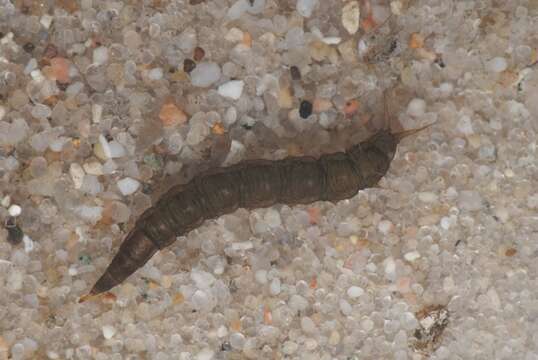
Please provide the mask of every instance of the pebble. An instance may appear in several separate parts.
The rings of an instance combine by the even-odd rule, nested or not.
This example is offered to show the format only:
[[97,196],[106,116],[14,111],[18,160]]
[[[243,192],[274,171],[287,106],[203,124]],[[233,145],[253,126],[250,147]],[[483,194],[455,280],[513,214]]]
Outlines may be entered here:
[[6,114],[6,112],[7,112],[5,107],[1,105],[0,106],[0,122],[3,119]]
[[209,360],[213,359],[215,354],[214,351],[208,348],[203,348],[196,356],[196,360]]
[[191,81],[191,85],[198,87],[208,87],[214,83],[218,81],[221,75],[221,70],[217,63],[211,62],[203,62],[198,64],[194,70],[190,73]]
[[14,217],[18,217],[22,212],[22,208],[18,205],[14,204],[8,208],[8,212],[10,216]]
[[432,203],[437,201],[438,199],[438,195],[432,192],[420,192],[418,196],[419,200],[426,203]]
[[421,257],[420,253],[417,251],[410,251],[412,252],[407,252],[404,256],[404,258],[406,261],[413,262]]
[[121,193],[125,196],[131,195],[132,194],[136,192],[140,186],[140,182],[136,180],[129,177],[127,177],[122,179],[117,182],[117,185]]
[[313,104],[310,102],[306,100],[303,100],[300,105],[299,112],[299,116],[300,114],[301,118],[306,119],[312,114],[313,108]]
[[188,58],[184,60],[183,65],[183,71],[188,74],[189,74],[196,68],[196,64],[192,59],[188,59]]
[[104,325],[102,328],[102,332],[105,339],[110,339],[115,335],[117,330],[112,326],[110,325]]
[[93,63],[96,65],[100,65],[105,64],[108,60],[109,56],[108,52],[108,48],[104,47],[105,46],[101,46],[96,48],[95,48],[93,52]]
[[163,72],[162,68],[152,68],[148,73],[148,77],[150,80],[157,81],[162,79],[163,77]]
[[270,291],[271,295],[277,295],[280,293],[281,289],[281,282],[279,278],[274,278],[271,282],[270,287]]
[[413,98],[409,103],[407,108],[407,112],[410,116],[417,117],[423,116],[425,112],[426,107],[426,103],[423,99],[417,98]]
[[221,96],[233,99],[234,100],[238,100],[241,96],[243,90],[244,84],[245,83],[241,80],[234,80],[226,82],[218,87],[218,92]]
[[486,69],[491,72],[498,73],[502,72],[507,69],[508,65],[506,59],[503,57],[495,57],[487,62],[486,65]]
[[242,41],[244,34],[242,33],[244,32],[239,29],[235,27],[233,27],[227,32],[225,36],[225,40],[235,43]]
[[[26,253],[33,251],[34,247],[34,242],[28,235],[24,234],[22,240],[24,245],[24,249]],[[28,295],[34,297],[35,296],[33,293],[32,295]]]
[[360,16],[360,12],[359,3],[356,1],[349,1],[342,9],[342,25],[348,32],[351,35],[355,34],[359,28]]
[[301,318],[301,326],[302,330],[306,333],[314,333],[317,329],[316,325],[313,320],[309,317],[305,317],[307,316]]
[[83,168],[77,163],[73,163],[70,165],[69,172],[72,180],[74,184],[75,189],[80,189],[82,186],[85,173],[84,172]]
[[360,287],[356,286],[352,286],[348,288],[347,293],[347,294],[349,297],[354,299],[360,297],[364,292],[364,290]]
[[82,166],[84,170],[87,174],[98,176],[103,175],[103,165],[97,161],[91,161],[93,162],[86,163]]
[[393,223],[388,220],[383,220],[378,223],[378,229],[381,233],[385,235],[389,233],[393,228]]
[[467,191],[468,190],[459,192],[458,201],[458,205],[461,209],[469,211],[477,211],[482,209],[483,203],[481,195],[476,191],[471,191],[473,190]]
[[457,126],[457,130],[463,134],[466,135],[470,135],[474,134],[474,132],[471,119],[468,115],[463,115],[459,120]]
[[188,119],[184,111],[177,106],[173,103],[165,103],[161,108],[159,114],[159,118],[163,124],[163,126],[173,126],[178,124],[180,125],[186,123]]
[[99,104],[93,104],[91,109],[92,113],[92,119],[93,123],[97,124],[100,123],[102,116],[103,110],[103,106]]
[[70,81],[69,70],[70,64],[68,60],[62,57],[56,57],[50,60],[51,66],[52,74],[56,80],[62,83],[67,83]]
[[299,14],[304,17],[309,18],[312,14],[314,10],[318,3],[318,0],[297,0],[296,9]]

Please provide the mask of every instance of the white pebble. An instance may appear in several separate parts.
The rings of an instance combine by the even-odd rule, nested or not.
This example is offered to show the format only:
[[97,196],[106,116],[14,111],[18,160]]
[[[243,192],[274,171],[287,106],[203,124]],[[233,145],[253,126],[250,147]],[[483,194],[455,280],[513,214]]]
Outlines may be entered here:
[[388,278],[392,278],[395,274],[396,270],[396,264],[393,258],[392,257],[388,257],[384,262],[384,268],[385,274]]
[[92,113],[92,121],[97,124],[98,123],[99,123],[102,117],[103,106],[99,104],[93,104],[91,109]]
[[32,239],[27,235],[25,234],[23,237],[24,248],[26,253],[27,253],[31,252],[34,248],[34,243]]
[[236,43],[242,41],[244,34],[241,30],[235,27],[233,27],[227,32],[225,36],[225,40]]
[[102,328],[102,332],[105,339],[110,339],[116,334],[116,330],[113,326],[109,325],[104,325]]
[[407,112],[410,116],[417,117],[424,115],[426,107],[426,102],[422,99],[418,98],[414,98],[414,99],[410,101],[407,108]]
[[281,289],[281,282],[279,278],[274,278],[271,283],[270,286],[270,291],[271,295],[277,295],[280,293]]
[[102,164],[97,161],[93,161],[88,163],[83,164],[83,167],[84,171],[90,175],[94,175],[98,176],[103,175],[103,168]]
[[93,63],[97,65],[101,65],[106,63],[107,62],[109,57],[108,54],[108,50],[105,46],[102,46],[95,48],[93,52]]
[[117,182],[117,185],[121,193],[125,196],[130,195],[136,192],[138,189],[140,185],[139,181],[136,180],[129,177],[125,177],[127,178],[122,179]]
[[5,107],[0,105],[0,122],[3,119],[6,114],[6,109]]
[[506,69],[508,65],[506,59],[503,57],[495,57],[487,62],[486,65],[486,69],[491,72],[499,73],[505,70],[507,70]]
[[404,256],[405,260],[410,261],[408,262],[413,262],[421,257],[420,253],[417,251],[410,251],[412,252],[407,252]]
[[190,73],[191,81],[192,85],[198,87],[207,87],[219,80],[221,76],[221,70],[217,63],[211,62],[203,62],[198,64],[194,70]]
[[342,9],[342,19],[341,17],[343,27],[348,31],[348,33],[352,35],[356,33],[359,29],[360,13],[359,3],[356,1],[349,1]]
[[10,216],[15,217],[19,216],[22,212],[22,208],[18,205],[14,204],[8,208],[8,212]]
[[238,19],[250,6],[248,0],[237,0],[228,10],[227,15],[226,15],[229,19],[234,20]]
[[210,360],[214,358],[214,351],[208,348],[203,348],[196,356],[196,360]]
[[351,286],[347,291],[347,295],[351,298],[357,298],[361,296],[364,292],[364,291],[361,287],[355,286]]
[[118,142],[114,140],[107,144],[109,149],[110,158],[119,158],[125,156],[125,150],[123,146]]
[[436,201],[437,201],[438,197],[435,193],[431,192],[420,192],[418,196],[419,200],[426,203],[432,203]]
[[11,202],[11,198],[10,195],[6,195],[0,202],[0,203],[3,207],[7,207],[9,206]]
[[256,281],[261,284],[266,284],[268,280],[267,279],[267,271],[265,270],[258,270],[257,272],[256,270],[255,277]]
[[318,0],[298,0],[296,5],[296,9],[298,13],[302,16],[307,18],[311,16],[315,7],[317,6]]
[[162,79],[163,75],[163,71],[162,68],[152,68],[148,73],[148,78],[155,81]]
[[42,16],[40,20],[40,24],[46,29],[49,29],[52,23],[53,19],[53,17],[47,14],[46,14]]
[[471,211],[476,211],[482,209],[483,204],[482,203],[482,198],[480,194],[476,191],[461,191],[458,198],[458,206],[464,210]]
[[244,84],[245,83],[241,80],[234,80],[226,82],[218,87],[218,92],[221,96],[229,98],[236,100],[240,98],[243,90]]
[[463,134],[466,135],[470,135],[474,133],[472,122],[469,116],[465,115],[463,116],[462,116],[458,122],[457,126],[457,130]]
[[378,223],[378,229],[381,233],[385,235],[392,231],[393,226],[392,222],[391,222],[388,220],[383,220]]
[[69,172],[71,177],[74,184],[75,189],[80,189],[82,186],[85,173],[84,172],[83,168],[77,163],[73,163],[70,165]]

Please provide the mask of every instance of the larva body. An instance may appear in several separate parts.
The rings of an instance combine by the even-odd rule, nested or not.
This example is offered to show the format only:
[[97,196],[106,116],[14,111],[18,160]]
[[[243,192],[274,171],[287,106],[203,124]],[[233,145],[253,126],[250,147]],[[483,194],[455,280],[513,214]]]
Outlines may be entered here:
[[173,243],[177,236],[185,234],[199,226],[206,220],[215,218],[240,208],[250,209],[271,206],[277,203],[292,205],[311,203],[318,200],[337,201],[354,196],[359,190],[374,186],[387,172],[401,136],[382,130],[373,137],[350,148],[347,151],[324,155],[317,159],[310,157],[294,157],[277,161],[261,160],[246,161],[233,166],[221,168],[199,175],[186,184],[173,187],[152,207],[145,211],[121,245],[112,262],[87,296],[95,295],[109,290],[122,282],[144,264],[159,250]]

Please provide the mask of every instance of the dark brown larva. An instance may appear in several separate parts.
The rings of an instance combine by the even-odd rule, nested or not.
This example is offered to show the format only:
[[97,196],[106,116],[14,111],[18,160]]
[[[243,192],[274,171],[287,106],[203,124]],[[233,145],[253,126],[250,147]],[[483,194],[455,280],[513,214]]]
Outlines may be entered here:
[[221,168],[199,175],[186,184],[173,187],[152,207],[145,211],[121,245],[111,263],[89,293],[79,301],[83,301],[89,297],[109,290],[122,282],[144,264],[158,251],[173,243],[178,235],[185,234],[201,225],[204,220],[215,218],[240,208],[250,209],[270,206],[279,203],[291,205],[312,203],[319,200],[336,201],[352,197],[361,189],[374,186],[386,173],[394,156],[398,144],[401,139],[424,128],[392,134],[387,130],[382,130],[371,138],[351,147],[347,151],[323,155],[318,159],[310,157],[293,157],[278,161],[260,160],[246,161],[233,166]]

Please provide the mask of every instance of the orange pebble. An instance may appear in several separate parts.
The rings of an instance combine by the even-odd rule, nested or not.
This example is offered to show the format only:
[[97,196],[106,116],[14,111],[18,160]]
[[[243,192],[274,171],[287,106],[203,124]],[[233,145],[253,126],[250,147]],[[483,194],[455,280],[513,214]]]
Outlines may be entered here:
[[373,15],[370,14],[370,15],[363,20],[361,21],[361,25],[362,29],[366,32],[368,32],[373,29],[377,26],[377,22],[374,20]]
[[234,331],[239,332],[241,329],[241,321],[238,319],[236,319],[231,321],[230,328]]
[[344,112],[346,115],[347,116],[351,116],[355,113],[356,113],[359,107],[359,103],[358,100],[354,99],[347,101],[344,108]]
[[172,126],[178,124],[184,124],[187,120],[187,115],[173,103],[165,103],[161,108],[159,113],[159,117],[162,122],[164,126]]
[[312,289],[316,289],[317,287],[317,277],[314,276],[310,281],[309,286]]
[[173,298],[173,304],[176,305],[183,303],[185,299],[184,300],[184,295],[180,292],[179,292],[175,294]]
[[250,48],[252,45],[252,37],[249,32],[244,32],[243,35],[242,44]]
[[418,49],[423,47],[424,45],[424,40],[423,36],[418,33],[412,33],[410,36],[409,43],[409,47],[413,49]]
[[217,135],[223,135],[225,132],[225,130],[222,124],[223,123],[217,122],[212,127],[212,132]]
[[309,223],[313,225],[318,223],[320,215],[320,211],[319,208],[313,207],[309,208],[308,207]]
[[272,323],[272,314],[269,307],[266,304],[264,307],[264,323],[267,325],[271,325]]
[[69,74],[69,70],[70,62],[66,59],[62,57],[55,57],[50,60],[51,66],[52,74],[56,80],[62,83],[68,83],[70,80]]

